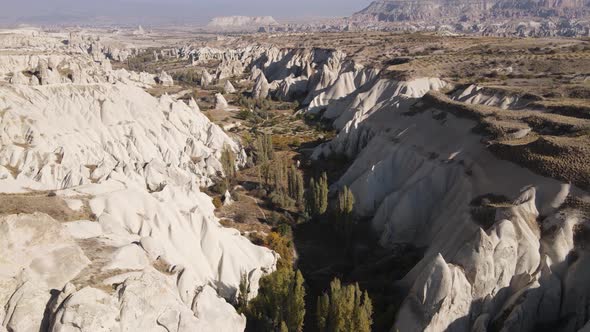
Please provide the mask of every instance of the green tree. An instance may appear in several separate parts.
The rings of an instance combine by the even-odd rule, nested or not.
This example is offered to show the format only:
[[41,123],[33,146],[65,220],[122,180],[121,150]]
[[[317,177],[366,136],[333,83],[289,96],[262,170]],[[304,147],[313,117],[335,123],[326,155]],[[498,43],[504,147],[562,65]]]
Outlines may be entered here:
[[336,278],[330,284],[330,288],[329,293],[325,293],[317,299],[317,308],[316,308],[318,316],[317,322],[319,331],[324,332],[343,332],[347,331],[370,332],[372,324],[372,304],[367,292],[362,293],[357,282],[353,285],[342,286],[340,280]]
[[248,278],[248,274],[244,271],[241,275],[238,293],[237,304],[237,311],[240,313],[245,313],[247,309],[248,302],[248,298],[250,291],[250,286]]
[[273,159],[274,155],[273,143],[272,139],[272,135],[266,134],[259,135],[256,139],[254,145],[256,163],[259,164],[265,163]]
[[293,246],[291,241],[287,237],[280,234],[276,232],[271,232],[266,236],[265,243],[266,246],[279,254],[280,258],[277,264],[278,269],[287,268],[292,270],[293,262]]
[[284,322],[286,321],[282,321],[280,327],[280,332],[289,332],[289,329],[286,323]]
[[316,316],[317,320],[318,328],[320,332],[327,332],[328,317],[330,306],[330,300],[328,294],[324,293],[324,294],[318,297],[316,307]]
[[279,268],[276,272],[261,278],[258,296],[250,302],[249,319],[253,330],[268,331],[284,330],[283,323],[289,331],[300,332],[303,328],[303,322],[305,314],[304,300],[305,292],[303,276],[299,271],[295,272],[289,268]]
[[270,177],[272,181],[272,185],[275,190],[279,191],[283,191],[285,188],[285,179],[287,176],[287,170],[286,165],[283,159],[279,158],[271,165],[270,170],[271,174]]
[[328,205],[328,184],[327,175],[324,171],[318,180],[311,179],[310,182],[308,192],[308,197],[306,201],[308,205],[307,207],[309,212],[312,216],[317,216],[322,215],[326,212]]
[[354,196],[350,189],[345,185],[344,188],[339,192],[338,203],[338,214],[344,217],[348,217],[352,215],[353,208],[355,201]]
[[236,175],[237,174],[235,161],[236,157],[234,153],[228,145],[225,145],[222,151],[221,158],[220,162],[221,162],[225,178],[226,184],[229,188],[229,185]]
[[348,246],[351,240],[354,223],[353,216],[353,211],[355,199],[353,194],[351,190],[346,186],[339,192],[338,200],[338,204],[336,214],[336,228],[342,235],[345,239]]
[[289,196],[296,201],[297,205],[302,205],[304,201],[304,186],[303,175],[297,169],[293,164],[289,169],[288,174],[288,188]]
[[295,277],[290,288],[288,303],[287,324],[290,331],[295,331],[299,332],[302,331],[304,321],[305,311],[305,303],[304,299],[305,295],[304,279],[300,271],[298,269],[295,273]]

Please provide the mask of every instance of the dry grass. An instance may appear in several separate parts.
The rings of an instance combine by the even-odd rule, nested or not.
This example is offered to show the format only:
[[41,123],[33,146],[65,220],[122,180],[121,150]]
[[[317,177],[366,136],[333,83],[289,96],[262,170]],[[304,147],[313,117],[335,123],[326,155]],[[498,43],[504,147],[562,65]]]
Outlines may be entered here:
[[514,111],[484,105],[474,104],[467,104],[452,100],[442,93],[436,92],[430,92],[424,96],[422,106],[413,110],[416,111],[422,111],[430,107],[434,107],[440,110],[447,111],[458,117],[469,118],[481,122],[488,118],[504,121],[504,123],[513,123],[516,127],[518,122],[528,125],[535,131],[557,135],[574,134],[578,132],[584,132],[590,128],[590,121],[585,119],[579,119],[557,114],[526,110]]
[[565,99],[551,100],[545,100],[537,102],[532,105],[533,107],[538,106],[549,110],[555,113],[571,117],[587,119],[590,119],[590,100],[581,99],[563,98]]
[[179,92],[184,88],[181,86],[176,85],[167,87],[165,86],[156,86],[152,86],[152,87],[145,90],[151,95],[158,98],[165,94],[174,94]]
[[98,239],[92,238],[93,239],[78,240],[77,243],[83,251],[86,256],[91,262],[87,267],[78,274],[79,275],[70,282],[78,289],[88,286],[100,289],[110,294],[113,294],[115,290],[111,285],[104,284],[104,280],[125,273],[134,271],[132,270],[122,270],[118,269],[110,270],[102,270],[109,263],[112,256],[117,249],[118,248],[106,245]]
[[494,144],[489,148],[499,157],[515,162],[520,165],[530,169],[539,174],[574,184],[587,190],[590,189],[590,138],[586,136],[573,137],[543,136],[534,141],[527,144],[521,145]]
[[63,222],[81,220],[93,220],[97,218],[91,211],[87,198],[80,198],[83,202],[83,206],[79,211],[75,211],[69,208],[63,198],[49,192],[33,192],[24,194],[0,194],[0,215],[22,214],[29,214],[37,212],[45,213],[58,221]]
[[226,228],[230,228],[237,229],[241,234],[250,233],[259,233],[268,234],[273,229],[269,225],[262,223],[242,223],[236,222],[230,219],[220,219],[220,224]]
[[10,172],[13,177],[14,178],[16,179],[20,173],[20,171],[18,167],[15,167],[7,164],[3,166]]
[[[488,148],[500,158],[514,162],[539,174],[563,181],[575,184],[581,188],[590,189],[590,183],[590,123],[589,119],[583,119],[556,114],[529,110],[512,111],[483,105],[461,103],[450,99],[442,93],[433,92],[426,95],[421,106],[412,111],[421,112],[431,107],[452,113],[456,116],[475,120],[477,124],[474,130],[488,137]],[[529,127],[533,131],[524,137],[515,139],[510,137],[510,133]]]

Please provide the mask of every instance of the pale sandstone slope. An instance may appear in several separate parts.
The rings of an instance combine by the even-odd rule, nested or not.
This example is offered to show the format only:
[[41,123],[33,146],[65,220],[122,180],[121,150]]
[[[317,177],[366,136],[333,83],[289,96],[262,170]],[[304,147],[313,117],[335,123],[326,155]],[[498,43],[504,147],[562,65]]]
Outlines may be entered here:
[[[274,269],[278,257],[270,250],[253,245],[237,231],[224,228],[218,223],[210,197],[200,191],[199,186],[208,185],[222,169],[219,159],[223,149],[229,147],[238,155],[237,164],[245,162],[242,148],[202,114],[193,100],[188,105],[165,95],[158,100],[140,88],[157,83],[153,75],[112,71],[104,60],[97,62],[80,52],[66,56],[67,49],[39,50],[33,56],[28,46],[15,56],[14,50],[0,55],[0,68],[7,68],[3,74],[33,72],[41,65],[54,78],[35,86],[31,80],[0,84],[0,190],[4,192],[24,192],[32,190],[52,190],[67,202],[69,207],[92,220],[64,222],[41,213],[0,217],[0,244],[3,254],[0,260],[0,331],[70,331],[165,330],[174,331],[243,331],[246,319],[237,313],[227,301],[234,301],[241,274],[246,273],[251,283],[251,297],[256,295],[258,278]],[[74,74],[64,71],[66,67],[80,69]]]
[[[266,78],[270,93],[287,98],[291,88],[304,96],[305,111],[330,119],[339,131],[337,137],[315,149],[313,157],[320,158],[343,154],[352,159],[352,165],[331,189],[335,191],[346,185],[351,188],[356,198],[355,211],[362,216],[372,218],[371,224],[384,247],[406,244],[424,248],[425,256],[401,282],[409,290],[392,331],[481,331],[500,329],[507,331],[532,331],[540,324],[565,331],[575,331],[583,327],[590,318],[585,311],[589,294],[583,279],[590,269],[586,263],[587,221],[583,211],[569,205],[565,201],[588,198],[587,192],[567,183],[547,177],[499,158],[487,149],[480,134],[473,130],[478,122],[429,105],[422,99],[427,93],[445,88],[446,82],[435,77],[421,77],[400,81],[350,62],[338,51],[304,50],[279,50],[271,47],[264,52],[252,49],[227,51],[226,55],[241,54],[245,66],[251,67],[251,79],[259,88]],[[510,95],[472,86],[455,92],[450,98],[465,104],[492,106],[516,112],[530,102],[527,96]],[[516,138],[526,138],[532,130],[524,127],[512,134]],[[502,199],[491,206],[483,202]],[[219,57],[217,51],[209,53],[211,57]]]

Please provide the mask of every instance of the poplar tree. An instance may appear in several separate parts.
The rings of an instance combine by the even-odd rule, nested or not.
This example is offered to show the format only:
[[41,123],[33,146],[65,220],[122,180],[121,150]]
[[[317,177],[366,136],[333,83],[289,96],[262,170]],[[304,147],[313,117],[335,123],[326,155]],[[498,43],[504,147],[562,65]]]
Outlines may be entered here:
[[237,304],[237,308],[239,313],[243,313],[247,310],[248,298],[250,291],[250,286],[247,273],[243,272],[241,275],[238,293]]
[[265,133],[265,134],[260,135],[256,138],[254,146],[256,158],[256,163],[258,164],[265,163],[274,158],[274,153],[272,137],[271,135]]
[[287,179],[288,177],[288,189],[289,197],[295,200],[298,205],[302,204],[304,200],[304,190],[303,177],[301,173],[297,169],[293,164],[289,169]]
[[328,205],[328,184],[327,175],[324,171],[318,180],[311,179],[310,182],[308,192],[307,207],[311,215],[316,216],[322,215],[326,212]]
[[221,162],[225,178],[226,183],[228,186],[235,177],[237,175],[235,161],[236,157],[234,153],[228,145],[225,145],[222,151],[220,162]]
[[255,326],[253,330],[268,331],[285,330],[293,332],[299,332],[303,330],[303,325],[305,314],[305,296],[304,279],[300,271],[294,271],[289,268],[280,268],[275,272],[260,279],[259,295],[251,301],[248,320]]
[[340,280],[336,278],[330,284],[330,288],[329,293],[325,293],[317,299],[317,323],[319,332],[343,332],[347,331],[370,332],[372,324],[372,304],[367,292],[361,292],[357,282],[353,285],[342,286]]
[[324,294],[318,297],[316,307],[316,315],[318,327],[319,332],[327,332],[329,310],[330,308],[330,299],[328,294],[324,293]]
[[303,330],[303,326],[305,314],[305,303],[304,299],[305,295],[304,280],[301,273],[298,269],[295,273],[295,276],[290,288],[288,301],[288,305],[287,309],[288,311],[286,319],[287,319],[287,325],[290,331],[295,331],[299,332]]
[[342,235],[345,239],[347,245],[349,245],[352,237],[353,225],[354,221],[352,211],[353,213],[354,204],[355,200],[352,192],[347,186],[343,186],[345,187],[339,192],[338,201],[336,221],[336,227],[338,231],[342,233]]

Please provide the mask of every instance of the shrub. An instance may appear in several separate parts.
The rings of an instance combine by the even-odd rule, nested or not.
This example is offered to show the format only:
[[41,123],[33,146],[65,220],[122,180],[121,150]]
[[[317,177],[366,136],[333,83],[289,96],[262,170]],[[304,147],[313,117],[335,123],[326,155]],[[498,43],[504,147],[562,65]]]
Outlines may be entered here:
[[293,263],[293,246],[291,241],[286,237],[276,232],[272,232],[267,235],[265,241],[265,245],[269,248],[278,253],[281,257],[278,262],[277,266],[280,268],[286,267],[291,268]]
[[221,198],[219,196],[215,196],[212,201],[213,201],[213,204],[217,210],[218,209],[221,208],[223,205]]

